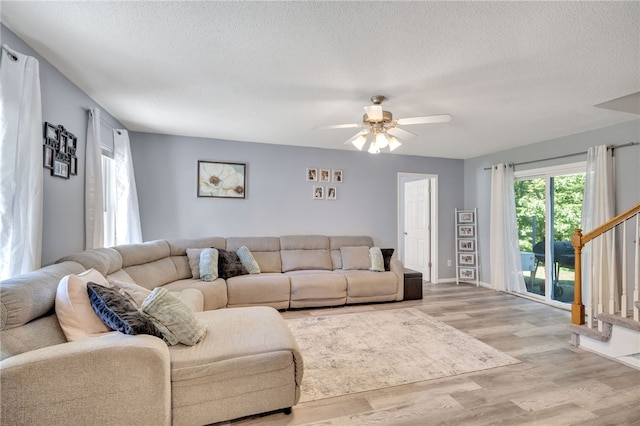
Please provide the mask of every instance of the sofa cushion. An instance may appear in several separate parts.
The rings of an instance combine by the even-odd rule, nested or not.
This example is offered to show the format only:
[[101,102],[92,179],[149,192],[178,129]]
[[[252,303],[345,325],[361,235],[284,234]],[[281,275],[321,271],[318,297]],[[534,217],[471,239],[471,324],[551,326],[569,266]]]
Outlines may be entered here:
[[285,273],[290,278],[291,290],[290,308],[299,308],[317,306],[336,306],[346,304],[347,288],[347,282],[344,275],[333,271],[313,270],[307,271],[293,271]]
[[135,303],[137,308],[141,305],[145,298],[151,294],[151,291],[134,283],[113,279],[108,278],[108,281],[111,287],[126,293]]
[[287,275],[279,273],[264,273],[232,277],[227,280],[228,306],[239,306],[262,305],[270,306],[279,309],[285,309],[289,307],[290,291],[290,283]]
[[50,312],[54,307],[55,297],[60,280],[65,276],[79,273],[85,270],[82,265],[75,262],[67,261],[52,265],[2,281],[0,288],[0,329],[4,330],[22,326]]
[[351,247],[362,246],[373,247],[373,239],[369,236],[329,236],[330,246],[333,265],[333,270],[338,270],[342,269],[341,247]]
[[173,295],[186,305],[194,312],[202,312],[204,309],[204,298],[203,294],[200,290],[193,288],[186,288],[180,291],[169,291]]
[[332,268],[331,257],[328,249],[319,249],[317,250],[289,250],[281,252],[282,262],[282,271],[286,272],[298,270],[331,270]]
[[369,256],[369,247],[365,246],[360,246],[356,247],[341,247],[342,265],[342,270],[369,270],[371,263]]
[[218,267],[219,253],[217,249],[213,248],[207,248],[202,250],[200,254],[199,267],[199,273],[202,280],[206,282],[211,282],[218,278]]
[[87,289],[92,308],[105,325],[114,331],[118,331],[128,335],[143,334],[147,334],[162,338],[162,334],[157,329],[147,318],[138,311],[132,299],[125,292],[124,294],[113,288],[107,288],[89,281],[87,285]]
[[384,260],[381,249],[378,247],[372,247],[369,249],[369,253],[371,264],[370,270],[377,272],[385,272],[384,264]]
[[242,264],[249,273],[250,274],[261,274],[260,268],[250,250],[246,246],[242,246],[236,251]]
[[282,272],[282,266],[280,252],[280,239],[277,237],[229,237],[227,240],[227,250],[232,251],[236,251],[244,245],[250,250],[260,269],[261,273]]
[[159,330],[168,344],[173,345],[180,343],[192,346],[199,342],[206,334],[206,324],[196,318],[193,311],[186,305],[164,288],[159,287],[153,290],[150,296],[145,300],[140,308],[140,312],[146,316]]
[[111,331],[100,319],[93,310],[88,296],[87,287],[88,282],[94,282],[105,287],[109,287],[107,280],[97,270],[91,269],[77,275],[72,274],[62,278],[59,283],[55,299],[55,308],[58,319],[68,341],[73,341],[82,340],[103,333]]
[[195,280],[190,278],[176,281],[166,284],[162,287],[172,292],[180,292],[186,289],[191,289],[199,291],[203,296],[203,308],[200,310],[213,310],[223,308],[227,305],[227,286],[225,280],[219,278],[212,282],[205,282],[201,280]]
[[85,270],[94,269],[101,273],[104,277],[121,269],[123,265],[123,261],[120,253],[113,248],[109,247],[107,248],[101,248],[91,249],[63,257],[56,262],[57,263],[64,261],[74,261],[83,265]]
[[[398,277],[392,272],[378,272],[360,270],[340,271],[339,273],[345,277],[347,281],[347,295],[350,297],[375,296],[396,296],[398,288]],[[391,297],[389,300],[393,300]]]
[[235,276],[248,274],[248,272],[241,262],[236,252],[224,250],[219,250],[218,267],[218,275],[220,278],[227,279]]

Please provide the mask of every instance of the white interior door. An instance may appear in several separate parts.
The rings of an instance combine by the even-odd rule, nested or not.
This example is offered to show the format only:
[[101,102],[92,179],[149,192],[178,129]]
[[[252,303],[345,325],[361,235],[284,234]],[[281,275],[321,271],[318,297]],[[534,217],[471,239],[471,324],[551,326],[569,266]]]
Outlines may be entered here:
[[430,256],[431,239],[430,226],[431,221],[430,216],[431,209],[430,202],[430,179],[424,179],[405,183],[404,190],[405,201],[404,210],[405,214],[404,221],[405,226],[404,233],[404,252],[405,256],[404,263],[405,267],[422,273],[424,281],[431,281]]

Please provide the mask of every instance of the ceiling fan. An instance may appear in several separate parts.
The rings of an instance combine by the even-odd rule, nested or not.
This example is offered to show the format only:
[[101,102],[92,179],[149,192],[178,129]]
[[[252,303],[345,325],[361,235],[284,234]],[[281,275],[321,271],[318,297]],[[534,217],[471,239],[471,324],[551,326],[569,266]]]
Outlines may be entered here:
[[380,153],[380,150],[388,147],[390,152],[402,145],[397,138],[405,140],[411,139],[417,136],[417,135],[401,128],[399,126],[419,124],[438,123],[447,122],[451,120],[451,115],[447,114],[431,115],[397,119],[394,120],[391,112],[383,110],[381,104],[386,98],[381,95],[371,96],[372,105],[364,106],[365,113],[361,123],[332,125],[316,127],[318,129],[363,128],[360,132],[347,140],[344,144],[352,143],[358,150],[362,150],[367,143],[370,142],[368,152],[374,154]]

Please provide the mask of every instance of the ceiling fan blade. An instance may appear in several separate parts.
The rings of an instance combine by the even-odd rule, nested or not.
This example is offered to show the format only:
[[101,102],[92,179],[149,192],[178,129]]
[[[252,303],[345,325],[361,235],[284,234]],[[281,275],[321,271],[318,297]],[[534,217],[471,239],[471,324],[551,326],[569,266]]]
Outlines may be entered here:
[[413,133],[407,131],[398,127],[392,127],[387,130],[387,133],[391,134],[391,135],[404,140],[409,140],[416,137],[417,135]]
[[353,123],[349,124],[341,124],[335,125],[317,126],[312,129],[318,129],[322,130],[327,129],[337,129],[354,128],[358,128],[362,126],[362,124],[360,123]]
[[415,117],[397,119],[397,124],[402,125],[423,124],[436,123],[449,122],[452,118],[450,114],[441,114],[439,115],[434,115]]
[[382,106],[380,105],[369,105],[364,107],[365,111],[367,115],[370,120],[378,121],[383,119],[383,113]]

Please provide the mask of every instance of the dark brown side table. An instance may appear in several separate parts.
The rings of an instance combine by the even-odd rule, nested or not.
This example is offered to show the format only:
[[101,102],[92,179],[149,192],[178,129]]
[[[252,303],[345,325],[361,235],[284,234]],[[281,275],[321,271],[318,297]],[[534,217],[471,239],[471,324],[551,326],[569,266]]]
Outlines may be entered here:
[[423,289],[422,274],[423,273],[404,268],[404,300],[415,300],[423,298]]

